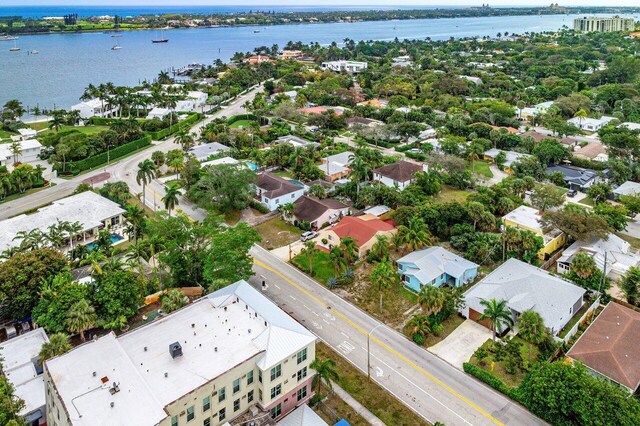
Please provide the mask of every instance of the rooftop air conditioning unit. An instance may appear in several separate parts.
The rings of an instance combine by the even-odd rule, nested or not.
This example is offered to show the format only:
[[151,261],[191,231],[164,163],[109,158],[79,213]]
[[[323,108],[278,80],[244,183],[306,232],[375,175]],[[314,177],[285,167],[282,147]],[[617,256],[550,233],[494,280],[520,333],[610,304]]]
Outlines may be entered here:
[[175,358],[183,355],[182,348],[179,342],[176,342],[169,345],[169,351],[170,353],[172,358],[175,359]]

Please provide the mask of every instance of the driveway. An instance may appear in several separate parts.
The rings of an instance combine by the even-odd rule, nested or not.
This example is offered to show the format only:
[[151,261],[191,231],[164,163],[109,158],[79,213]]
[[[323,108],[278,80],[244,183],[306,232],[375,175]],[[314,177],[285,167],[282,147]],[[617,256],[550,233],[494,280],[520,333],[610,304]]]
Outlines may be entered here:
[[442,341],[431,347],[428,350],[457,368],[462,369],[463,363],[468,361],[476,350],[488,339],[492,339],[492,332],[486,328],[472,320],[466,320]]

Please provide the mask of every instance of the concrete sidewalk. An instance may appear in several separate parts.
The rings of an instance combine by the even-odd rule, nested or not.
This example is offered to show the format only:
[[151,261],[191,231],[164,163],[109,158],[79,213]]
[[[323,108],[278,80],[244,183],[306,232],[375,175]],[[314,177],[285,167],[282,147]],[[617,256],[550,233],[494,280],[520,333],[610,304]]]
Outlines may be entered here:
[[332,388],[333,392],[337,395],[348,405],[352,408],[370,424],[374,426],[385,426],[385,424],[365,407],[356,400],[348,393],[334,382],[332,382]]

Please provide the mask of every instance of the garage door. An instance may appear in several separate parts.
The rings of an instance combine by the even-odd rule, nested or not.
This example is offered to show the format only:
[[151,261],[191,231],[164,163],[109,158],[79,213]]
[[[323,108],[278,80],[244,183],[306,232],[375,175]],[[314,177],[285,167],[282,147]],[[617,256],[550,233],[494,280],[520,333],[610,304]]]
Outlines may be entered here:
[[482,314],[482,313],[479,312],[471,308],[469,308],[469,319],[475,321],[489,329],[491,329],[491,323],[489,319],[484,319],[481,321],[479,320]]

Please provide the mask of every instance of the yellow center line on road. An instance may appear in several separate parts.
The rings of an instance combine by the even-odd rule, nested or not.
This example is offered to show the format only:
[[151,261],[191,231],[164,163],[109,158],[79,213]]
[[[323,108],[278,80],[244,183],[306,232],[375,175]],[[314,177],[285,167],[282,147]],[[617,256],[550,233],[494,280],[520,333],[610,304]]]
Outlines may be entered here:
[[[374,336],[371,336],[370,339],[399,359],[403,361],[426,377],[477,411],[485,417],[497,425],[504,426],[502,422],[480,407],[472,401],[456,391],[440,380],[409,359]],[[258,260],[254,259],[254,264],[267,270],[277,275],[299,290],[325,308],[328,306],[325,302],[302,287],[278,271]],[[333,307],[331,307],[331,312],[340,318],[352,327],[365,336],[368,336],[368,331],[359,326],[346,316],[338,311]]]

